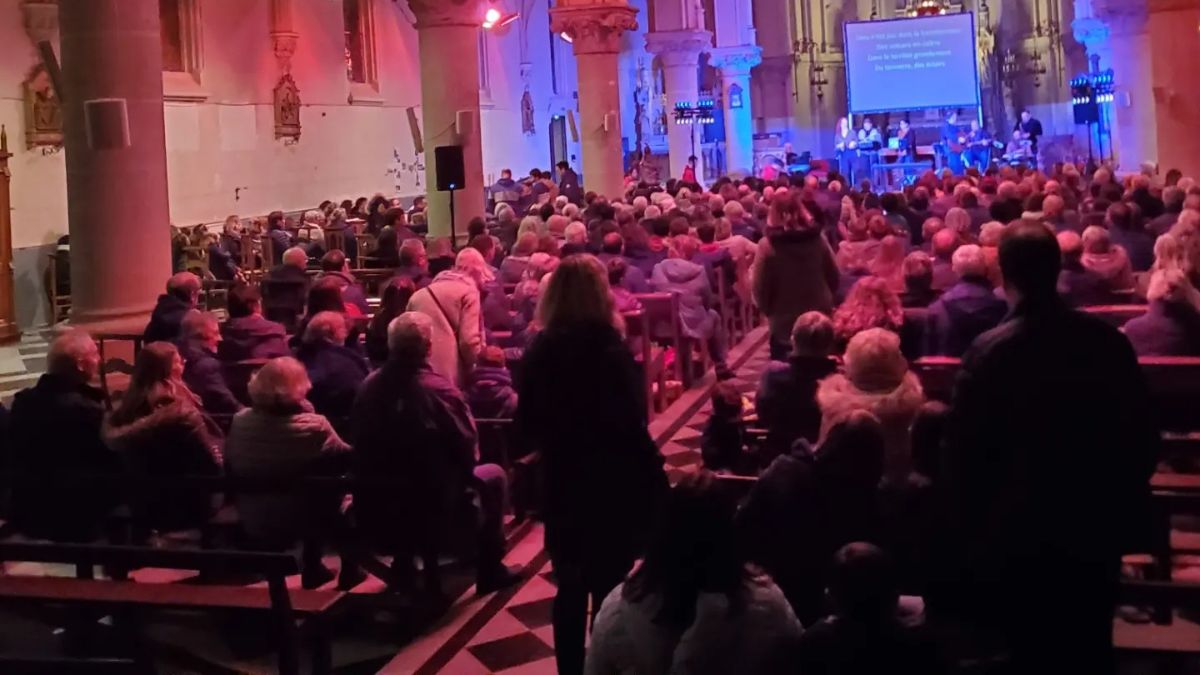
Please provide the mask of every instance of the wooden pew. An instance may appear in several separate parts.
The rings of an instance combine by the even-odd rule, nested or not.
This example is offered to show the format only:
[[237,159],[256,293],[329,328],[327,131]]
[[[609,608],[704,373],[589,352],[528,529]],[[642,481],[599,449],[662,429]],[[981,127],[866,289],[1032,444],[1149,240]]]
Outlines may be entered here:
[[679,311],[679,299],[676,293],[647,293],[634,295],[642,304],[647,318],[652,339],[658,344],[675,349],[675,360],[677,376],[685,388],[690,388],[696,380],[693,365],[692,349],[694,341],[683,335]]
[[[302,632],[309,634],[313,650],[312,673],[330,673],[332,668],[326,620],[346,595],[342,592],[288,590],[285,577],[298,573],[297,561],[289,554],[219,551],[192,551],[122,546],[26,543],[0,543],[0,560],[75,565],[78,571],[77,578],[56,577],[0,576],[0,604],[10,606],[35,606],[59,605],[110,612],[119,625],[129,611],[182,610],[201,612],[245,612],[268,616],[278,644],[278,671],[287,675],[298,675],[301,671],[299,654]],[[227,573],[256,575],[266,578],[267,588],[219,585],[137,583],[126,579],[100,580],[92,578],[96,565],[111,570],[154,568],[195,571],[201,574]]]
[[1111,305],[1089,306],[1081,308],[1084,312],[1101,319],[1114,327],[1121,328],[1129,321],[1144,315],[1148,309],[1148,305],[1128,304],[1115,304]]
[[[656,409],[661,412],[666,409],[666,373],[665,350],[655,344],[650,334],[649,321],[646,311],[624,312],[627,336],[634,351],[634,356],[644,373],[645,396],[648,408],[648,419],[654,419]],[[657,396],[654,392],[655,383],[658,387]]]

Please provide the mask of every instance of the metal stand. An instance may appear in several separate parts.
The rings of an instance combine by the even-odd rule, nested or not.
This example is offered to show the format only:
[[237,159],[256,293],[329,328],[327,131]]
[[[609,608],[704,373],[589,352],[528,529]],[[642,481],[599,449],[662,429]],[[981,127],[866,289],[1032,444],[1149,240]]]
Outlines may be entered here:
[[449,190],[450,194],[450,201],[449,205],[450,217],[450,229],[452,250],[456,252],[458,251],[455,216],[455,194],[456,190],[452,188]]

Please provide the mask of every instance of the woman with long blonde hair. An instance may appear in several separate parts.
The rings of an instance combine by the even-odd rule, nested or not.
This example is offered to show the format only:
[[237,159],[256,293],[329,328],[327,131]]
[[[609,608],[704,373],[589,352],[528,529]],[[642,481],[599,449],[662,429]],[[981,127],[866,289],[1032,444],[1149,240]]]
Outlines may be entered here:
[[642,551],[648,529],[666,485],[661,456],[647,431],[646,381],[621,333],[621,324],[614,312],[605,268],[591,255],[567,256],[550,276],[536,312],[542,328],[525,351],[516,427],[524,432],[524,447],[540,452],[546,487],[543,516],[546,530],[546,545],[559,582],[553,610],[553,629],[559,673],[582,673],[589,601],[593,616],[610,590],[620,583]]

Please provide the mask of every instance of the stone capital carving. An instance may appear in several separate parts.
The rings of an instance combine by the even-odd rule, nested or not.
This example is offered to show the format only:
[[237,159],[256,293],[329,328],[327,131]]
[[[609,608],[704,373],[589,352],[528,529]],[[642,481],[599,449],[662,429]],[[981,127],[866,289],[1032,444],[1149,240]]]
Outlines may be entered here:
[[1146,2],[1142,0],[1093,0],[1092,6],[1094,17],[1105,24],[1111,36],[1124,36],[1140,34],[1146,30],[1149,11]]
[[296,50],[299,36],[296,32],[272,32],[271,36],[273,43],[273,51],[280,69],[283,74],[290,74],[292,60]]
[[433,27],[456,26],[481,26],[483,6],[482,0],[408,0],[409,6],[416,18],[416,30]]
[[34,45],[41,41],[52,40],[59,28],[58,19],[58,0],[23,0],[21,7],[24,28],[31,41]]
[[1110,38],[1110,30],[1108,25],[1103,21],[1095,17],[1076,18],[1071,25],[1072,31],[1076,41],[1085,46],[1091,52],[1106,44]]
[[567,2],[560,0],[557,6],[551,9],[551,32],[564,33],[571,38],[574,54],[619,53],[621,49],[621,36],[626,30],[637,30],[636,9],[628,6],[625,2],[593,3]]
[[698,64],[699,54],[712,51],[712,33],[708,31],[692,31],[660,31],[646,34],[646,47],[647,51],[660,57],[664,66],[694,66]]
[[732,47],[720,47],[713,49],[709,52],[709,64],[721,70],[724,76],[731,76],[748,75],[752,69],[762,63],[762,48],[756,45],[744,45]]

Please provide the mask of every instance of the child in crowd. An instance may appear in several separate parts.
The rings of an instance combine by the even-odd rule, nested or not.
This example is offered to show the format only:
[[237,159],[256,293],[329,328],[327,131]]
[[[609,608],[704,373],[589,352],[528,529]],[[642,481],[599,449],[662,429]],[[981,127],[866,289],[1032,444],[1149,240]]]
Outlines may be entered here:
[[715,384],[712,395],[712,414],[707,422],[702,435],[701,453],[704,466],[711,471],[727,470],[737,473],[753,471],[751,459],[745,448],[744,432],[742,423],[743,403],[741,394],[732,382],[725,381]]
[[798,670],[806,674],[888,673],[894,675],[926,675],[939,672],[934,652],[920,625],[920,617],[907,616],[900,603],[896,572],[890,559],[885,552],[873,544],[854,542],[844,546],[835,554],[828,587],[829,598],[834,607],[834,614],[819,621],[807,629],[800,639],[801,664]]
[[491,419],[511,419],[516,413],[518,397],[513,385],[511,375],[507,368],[505,353],[500,347],[493,345],[485,348],[469,378],[466,395],[472,413],[476,418]]
[[617,257],[609,260],[607,266],[610,289],[613,297],[615,310],[622,313],[635,312],[642,309],[641,302],[635,297],[633,293],[623,286],[623,283],[629,267],[628,262],[623,258]]

